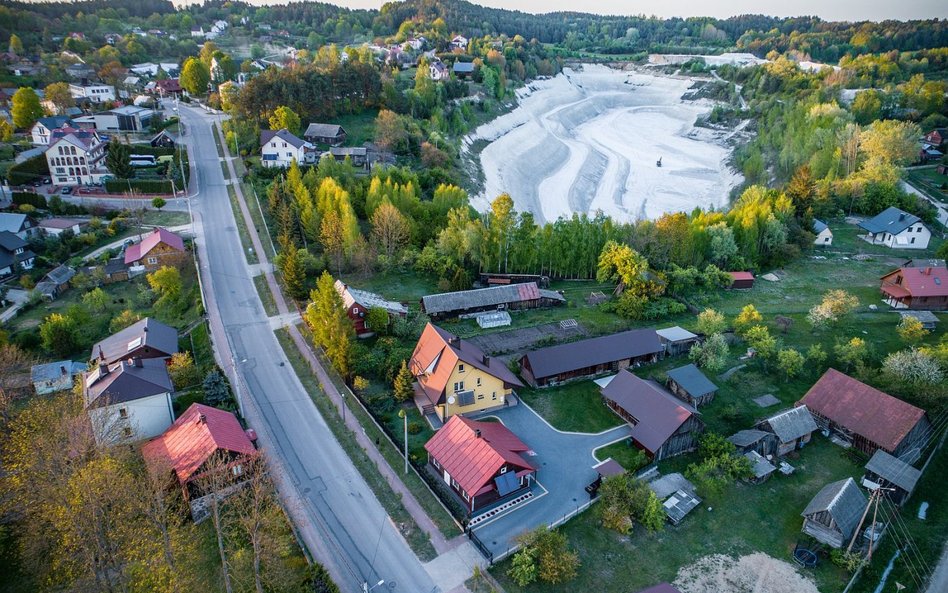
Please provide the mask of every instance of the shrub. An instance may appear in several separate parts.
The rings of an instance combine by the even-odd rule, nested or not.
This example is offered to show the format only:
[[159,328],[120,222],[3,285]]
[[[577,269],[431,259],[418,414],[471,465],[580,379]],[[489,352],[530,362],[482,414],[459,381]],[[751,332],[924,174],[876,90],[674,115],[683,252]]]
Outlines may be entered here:
[[408,433],[412,435],[416,435],[421,433],[424,427],[418,422],[413,422],[408,423]]
[[47,202],[44,196],[31,192],[12,192],[12,203],[18,206],[26,204],[31,205],[37,208],[43,209],[47,208]]
[[43,177],[49,175],[48,164],[45,155],[39,155],[26,160],[21,163],[15,164],[9,168],[7,175],[10,185],[22,185],[34,182]]
[[105,182],[106,190],[110,193],[120,194],[128,192],[130,188],[135,191],[145,194],[172,194],[172,183],[168,180],[144,179],[110,179]]

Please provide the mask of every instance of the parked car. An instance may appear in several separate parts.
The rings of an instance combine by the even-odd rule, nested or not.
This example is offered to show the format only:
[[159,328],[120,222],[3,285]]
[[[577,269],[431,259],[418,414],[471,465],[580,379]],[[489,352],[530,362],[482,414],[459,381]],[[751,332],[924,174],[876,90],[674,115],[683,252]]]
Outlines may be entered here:
[[73,188],[69,186],[68,186],[61,188],[60,193],[63,195],[68,195],[72,194]]

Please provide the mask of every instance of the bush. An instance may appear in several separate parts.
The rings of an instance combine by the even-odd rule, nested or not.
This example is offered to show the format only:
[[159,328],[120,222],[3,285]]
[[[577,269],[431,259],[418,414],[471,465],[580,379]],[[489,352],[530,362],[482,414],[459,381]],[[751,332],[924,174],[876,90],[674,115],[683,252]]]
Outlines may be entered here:
[[122,194],[129,191],[129,187],[133,191],[137,191],[146,194],[172,194],[172,184],[170,180],[140,179],[110,179],[105,182],[106,190],[110,193]]
[[15,164],[9,168],[7,176],[8,180],[11,185],[22,185],[34,182],[43,177],[49,175],[48,164],[45,155],[39,155],[21,163]]
[[43,209],[47,208],[47,202],[44,196],[31,192],[12,192],[12,204],[19,206],[25,204],[35,206],[33,207]]
[[412,435],[416,435],[422,433],[423,427],[420,423],[416,422],[410,422],[408,425],[408,433]]

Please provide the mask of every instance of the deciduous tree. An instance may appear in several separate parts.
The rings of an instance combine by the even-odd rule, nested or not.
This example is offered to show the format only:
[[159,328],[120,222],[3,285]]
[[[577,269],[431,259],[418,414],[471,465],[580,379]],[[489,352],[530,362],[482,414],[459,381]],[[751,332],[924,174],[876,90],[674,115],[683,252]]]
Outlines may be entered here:
[[697,315],[697,331],[702,334],[709,336],[723,332],[726,328],[726,320],[723,314],[711,308],[707,308]]
[[744,306],[734,321],[735,332],[739,335],[743,336],[750,328],[763,322],[763,317],[752,303]]
[[386,256],[391,257],[409,242],[410,236],[410,226],[407,219],[386,199],[375,211],[371,216],[372,228],[372,237],[381,248]]
[[192,356],[189,351],[174,353],[168,363],[168,371],[175,389],[178,390],[197,384],[200,380],[199,373]]
[[276,108],[269,118],[268,122],[270,126],[271,130],[287,129],[291,134],[300,134],[301,119],[293,110],[283,105]]
[[56,82],[45,86],[45,99],[49,101],[56,107],[58,112],[62,113],[70,107],[75,106],[75,101],[70,92],[68,83],[63,82]]
[[344,377],[348,378],[351,372],[352,342],[354,338],[354,329],[346,313],[341,297],[335,289],[333,277],[325,271],[317,282],[317,288],[311,292],[311,301],[304,314],[305,319],[312,331],[315,344],[323,349],[336,370]]
[[14,126],[21,129],[28,129],[32,127],[36,120],[44,115],[44,111],[41,105],[39,97],[33,89],[28,87],[20,87],[14,94],[12,98],[11,115]]
[[205,94],[210,80],[210,76],[209,67],[200,60],[192,57],[185,62],[182,68],[179,80],[182,87],[190,93],[197,96]]
[[930,332],[924,326],[921,321],[914,317],[906,315],[901,320],[897,327],[897,330],[901,339],[910,344],[917,344],[923,340]]
[[714,333],[706,338],[703,343],[695,344],[691,349],[688,357],[700,367],[712,373],[717,373],[724,369],[729,351],[727,340],[721,333]]

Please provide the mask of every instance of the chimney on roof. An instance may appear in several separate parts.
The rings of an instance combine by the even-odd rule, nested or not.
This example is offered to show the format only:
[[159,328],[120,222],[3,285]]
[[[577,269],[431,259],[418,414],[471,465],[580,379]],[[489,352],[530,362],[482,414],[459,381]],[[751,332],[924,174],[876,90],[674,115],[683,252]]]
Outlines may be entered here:
[[143,364],[142,359],[140,356],[134,358],[134,366],[137,368],[143,368]]
[[198,417],[198,424],[206,424],[206,417],[202,412]]
[[932,267],[927,267],[925,270],[925,274],[930,276],[932,272]]
[[460,343],[460,339],[456,336],[451,336],[448,341],[449,345],[453,347],[459,347]]
[[108,374],[109,372],[108,365],[104,362],[105,361],[100,359],[99,365],[99,374],[100,376],[104,376]]
[[490,358],[488,355],[484,354],[482,357],[482,360],[483,364],[489,366],[490,362]]
[[905,218],[906,214],[903,212],[901,212],[899,218],[900,221],[903,221]]
[[62,375],[64,376],[68,374],[67,368],[63,365],[60,365],[60,370]]
[[481,438],[481,433],[480,429],[475,429],[474,432],[475,438]]

